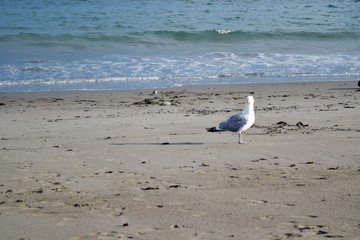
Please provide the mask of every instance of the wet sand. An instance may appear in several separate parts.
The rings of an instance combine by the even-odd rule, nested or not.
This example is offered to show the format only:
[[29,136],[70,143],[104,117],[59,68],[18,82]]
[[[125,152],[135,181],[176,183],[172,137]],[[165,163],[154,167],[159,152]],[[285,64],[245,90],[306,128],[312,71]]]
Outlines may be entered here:
[[[46,92],[37,93],[0,93],[0,233],[2,239],[360,239],[360,109],[360,92],[355,81],[335,82],[224,85],[207,85],[162,89],[155,95],[152,90]],[[242,110],[247,95],[254,95],[256,120],[255,125],[244,133],[243,138],[248,144],[238,145],[236,133],[208,133],[204,128],[211,127]]]

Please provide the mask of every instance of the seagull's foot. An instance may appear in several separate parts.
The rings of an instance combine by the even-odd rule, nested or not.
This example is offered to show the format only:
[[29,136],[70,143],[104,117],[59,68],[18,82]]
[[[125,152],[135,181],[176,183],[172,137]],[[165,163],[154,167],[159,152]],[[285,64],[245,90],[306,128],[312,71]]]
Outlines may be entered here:
[[246,144],[246,142],[244,141],[239,141],[239,144]]

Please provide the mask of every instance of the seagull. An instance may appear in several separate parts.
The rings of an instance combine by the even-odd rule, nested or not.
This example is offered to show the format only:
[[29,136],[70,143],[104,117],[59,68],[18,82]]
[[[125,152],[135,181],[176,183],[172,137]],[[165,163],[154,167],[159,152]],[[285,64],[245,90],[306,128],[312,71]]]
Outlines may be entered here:
[[238,138],[239,144],[243,144],[246,142],[243,142],[241,136],[243,131],[244,131],[248,129],[253,125],[255,121],[254,104],[254,98],[251,96],[247,96],[245,106],[243,111],[237,114],[233,115],[228,119],[224,121],[215,127],[207,128],[205,129],[209,132],[227,131],[238,132]]

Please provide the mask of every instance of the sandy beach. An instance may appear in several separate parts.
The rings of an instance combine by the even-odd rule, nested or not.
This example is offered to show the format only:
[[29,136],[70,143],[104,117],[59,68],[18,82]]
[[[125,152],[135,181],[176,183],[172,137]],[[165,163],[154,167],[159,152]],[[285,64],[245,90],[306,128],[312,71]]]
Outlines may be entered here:
[[[338,82],[289,83],[189,86],[154,90],[40,92],[36,93],[0,93],[0,239],[249,239],[360,239],[360,92],[355,81]],[[208,133],[205,128],[214,126],[243,109],[247,95],[254,95],[256,120],[255,125],[245,132],[243,138],[248,144],[238,144],[237,135],[230,132]]]

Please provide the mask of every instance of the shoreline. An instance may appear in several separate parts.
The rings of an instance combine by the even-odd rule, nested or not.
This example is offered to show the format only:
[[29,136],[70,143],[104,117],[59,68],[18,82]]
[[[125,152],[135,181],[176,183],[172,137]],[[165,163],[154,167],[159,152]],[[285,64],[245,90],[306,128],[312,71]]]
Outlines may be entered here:
[[[285,81],[273,82],[259,82],[251,83],[253,82],[231,83],[211,83],[205,84],[201,83],[197,84],[186,84],[178,86],[166,87],[139,88],[119,89],[84,89],[52,90],[48,90],[26,91],[0,91],[0,94],[13,93],[34,93],[57,92],[82,92],[82,91],[86,92],[109,91],[120,91],[155,90],[164,90],[169,89],[186,88],[190,88],[194,87],[197,88],[213,86],[224,86],[222,85],[229,86],[253,85],[274,84],[286,84],[319,83],[342,82],[356,82],[360,81],[360,79],[356,80],[340,80],[320,80],[316,81],[312,80],[304,81],[293,81],[289,82]],[[353,85],[356,89],[357,84]]]
[[233,87],[238,88],[244,85],[245,89],[260,87],[268,85],[269,86],[303,85],[309,84],[319,86],[319,85],[335,83],[344,84],[349,83],[349,90],[360,90],[358,83],[360,80],[335,80],[331,81],[310,81],[288,82],[273,82],[251,83],[228,83],[206,84],[198,84],[177,86],[171,87],[155,88],[145,88],[123,89],[98,89],[94,90],[92,89],[70,90],[58,90],[41,91],[7,92],[0,92],[0,94],[10,94],[8,95],[16,94],[14,95],[23,94],[36,94],[45,95],[55,93],[53,94],[70,93],[85,93],[122,92],[127,92],[131,93],[136,92],[145,92],[147,93],[155,91],[160,91],[164,92],[173,91],[195,91],[193,90],[202,91],[206,89],[226,90]]
[[[332,238],[357,239],[360,235],[360,185],[360,157],[358,149],[360,126],[359,120],[360,92],[355,81],[240,84],[192,85],[158,89],[158,94],[153,94],[154,89],[0,93],[0,113],[2,117],[0,159],[0,231],[5,239],[112,239],[116,238],[135,239],[286,239],[293,238],[316,239]],[[207,133],[205,128],[213,126],[242,110],[246,95],[253,95],[255,99],[256,124],[244,133],[245,146],[237,144],[237,135],[232,133]]]

